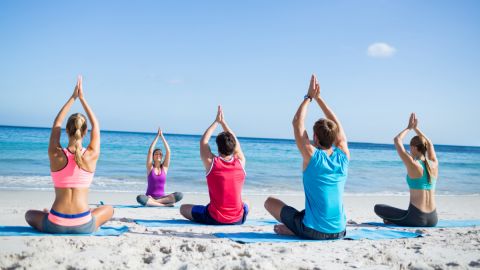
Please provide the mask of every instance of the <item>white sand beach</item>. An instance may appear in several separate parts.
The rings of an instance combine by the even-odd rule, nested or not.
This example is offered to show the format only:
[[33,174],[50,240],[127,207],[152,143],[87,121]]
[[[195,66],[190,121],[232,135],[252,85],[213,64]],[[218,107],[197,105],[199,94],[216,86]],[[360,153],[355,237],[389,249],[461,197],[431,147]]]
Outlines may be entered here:
[[[480,227],[460,228],[435,228],[417,230],[424,235],[420,238],[392,240],[348,240],[300,243],[268,243],[240,244],[227,239],[220,239],[211,234],[218,232],[273,231],[273,226],[235,226],[147,228],[133,223],[131,219],[160,219],[181,218],[177,208],[130,208],[115,210],[114,219],[105,225],[128,225],[130,231],[118,237],[72,236],[14,237],[0,237],[0,269],[225,269],[439,269],[467,269],[480,267]],[[38,209],[49,208],[53,200],[53,191],[0,191],[0,225],[27,225],[24,220],[24,213],[29,209]],[[345,207],[349,223],[360,223],[370,221],[380,221],[373,212],[373,204],[378,203],[386,203],[399,207],[408,207],[408,196],[345,196]],[[480,204],[480,196],[437,196],[439,219],[480,219],[480,213],[477,208]],[[91,192],[90,202],[95,203],[101,200],[112,204],[135,204],[135,193],[122,193]],[[266,196],[250,196],[251,210],[249,218],[270,218],[263,206]],[[208,195],[188,194],[184,198],[183,203],[208,203]],[[279,196],[285,201],[302,210],[304,201],[302,196]],[[415,232],[415,229],[402,229]]]

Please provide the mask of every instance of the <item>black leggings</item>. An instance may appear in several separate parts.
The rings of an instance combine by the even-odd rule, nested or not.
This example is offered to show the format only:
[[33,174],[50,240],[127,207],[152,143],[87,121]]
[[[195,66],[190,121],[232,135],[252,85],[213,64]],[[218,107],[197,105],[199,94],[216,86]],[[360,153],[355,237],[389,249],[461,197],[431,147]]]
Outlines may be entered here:
[[425,213],[420,210],[410,203],[408,210],[404,210],[382,204],[378,204],[374,206],[374,210],[377,215],[381,218],[386,221],[400,226],[421,227],[433,227],[437,224],[438,220],[437,214],[435,210],[429,213]]

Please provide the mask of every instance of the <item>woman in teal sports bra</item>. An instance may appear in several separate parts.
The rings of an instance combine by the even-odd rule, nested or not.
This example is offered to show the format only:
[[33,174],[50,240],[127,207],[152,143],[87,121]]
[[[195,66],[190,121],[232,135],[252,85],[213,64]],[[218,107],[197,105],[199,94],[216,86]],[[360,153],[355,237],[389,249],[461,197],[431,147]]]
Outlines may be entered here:
[[[435,188],[438,175],[438,163],[433,144],[418,128],[418,120],[413,112],[409,121],[408,127],[398,134],[394,139],[394,144],[399,155],[407,169],[407,183],[410,189],[410,201],[409,208],[405,210],[400,209],[386,205],[378,204],[374,206],[375,213],[387,224],[394,224],[402,226],[421,227],[432,227],[436,225],[438,221],[436,210],[435,195]],[[410,142],[410,154],[405,149],[402,142],[407,133],[413,129],[417,135],[413,137]]]

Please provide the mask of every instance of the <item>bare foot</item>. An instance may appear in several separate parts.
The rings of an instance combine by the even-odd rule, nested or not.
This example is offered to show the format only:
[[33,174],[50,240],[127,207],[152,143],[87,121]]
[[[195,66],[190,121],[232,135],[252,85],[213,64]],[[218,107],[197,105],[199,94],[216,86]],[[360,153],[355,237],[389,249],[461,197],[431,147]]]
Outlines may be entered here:
[[278,224],[274,226],[274,232],[280,235],[295,235],[288,227],[283,224]]
[[390,225],[395,224],[389,221],[384,219],[383,222],[385,224]]
[[161,203],[154,199],[148,199],[148,202],[147,200],[146,206],[153,207],[173,207],[174,205],[174,203]]

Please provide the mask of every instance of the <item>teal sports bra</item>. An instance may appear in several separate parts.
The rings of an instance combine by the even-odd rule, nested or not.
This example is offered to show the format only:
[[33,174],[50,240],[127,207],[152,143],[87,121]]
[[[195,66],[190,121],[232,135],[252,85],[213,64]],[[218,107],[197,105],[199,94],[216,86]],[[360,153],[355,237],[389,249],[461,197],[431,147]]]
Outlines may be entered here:
[[407,173],[406,179],[410,189],[419,190],[434,190],[436,185],[436,181],[437,179],[432,176],[431,177],[431,183],[428,182],[427,174],[426,172],[427,170],[424,162],[420,160],[417,160],[421,165],[423,169],[423,175],[419,178],[410,178]]

